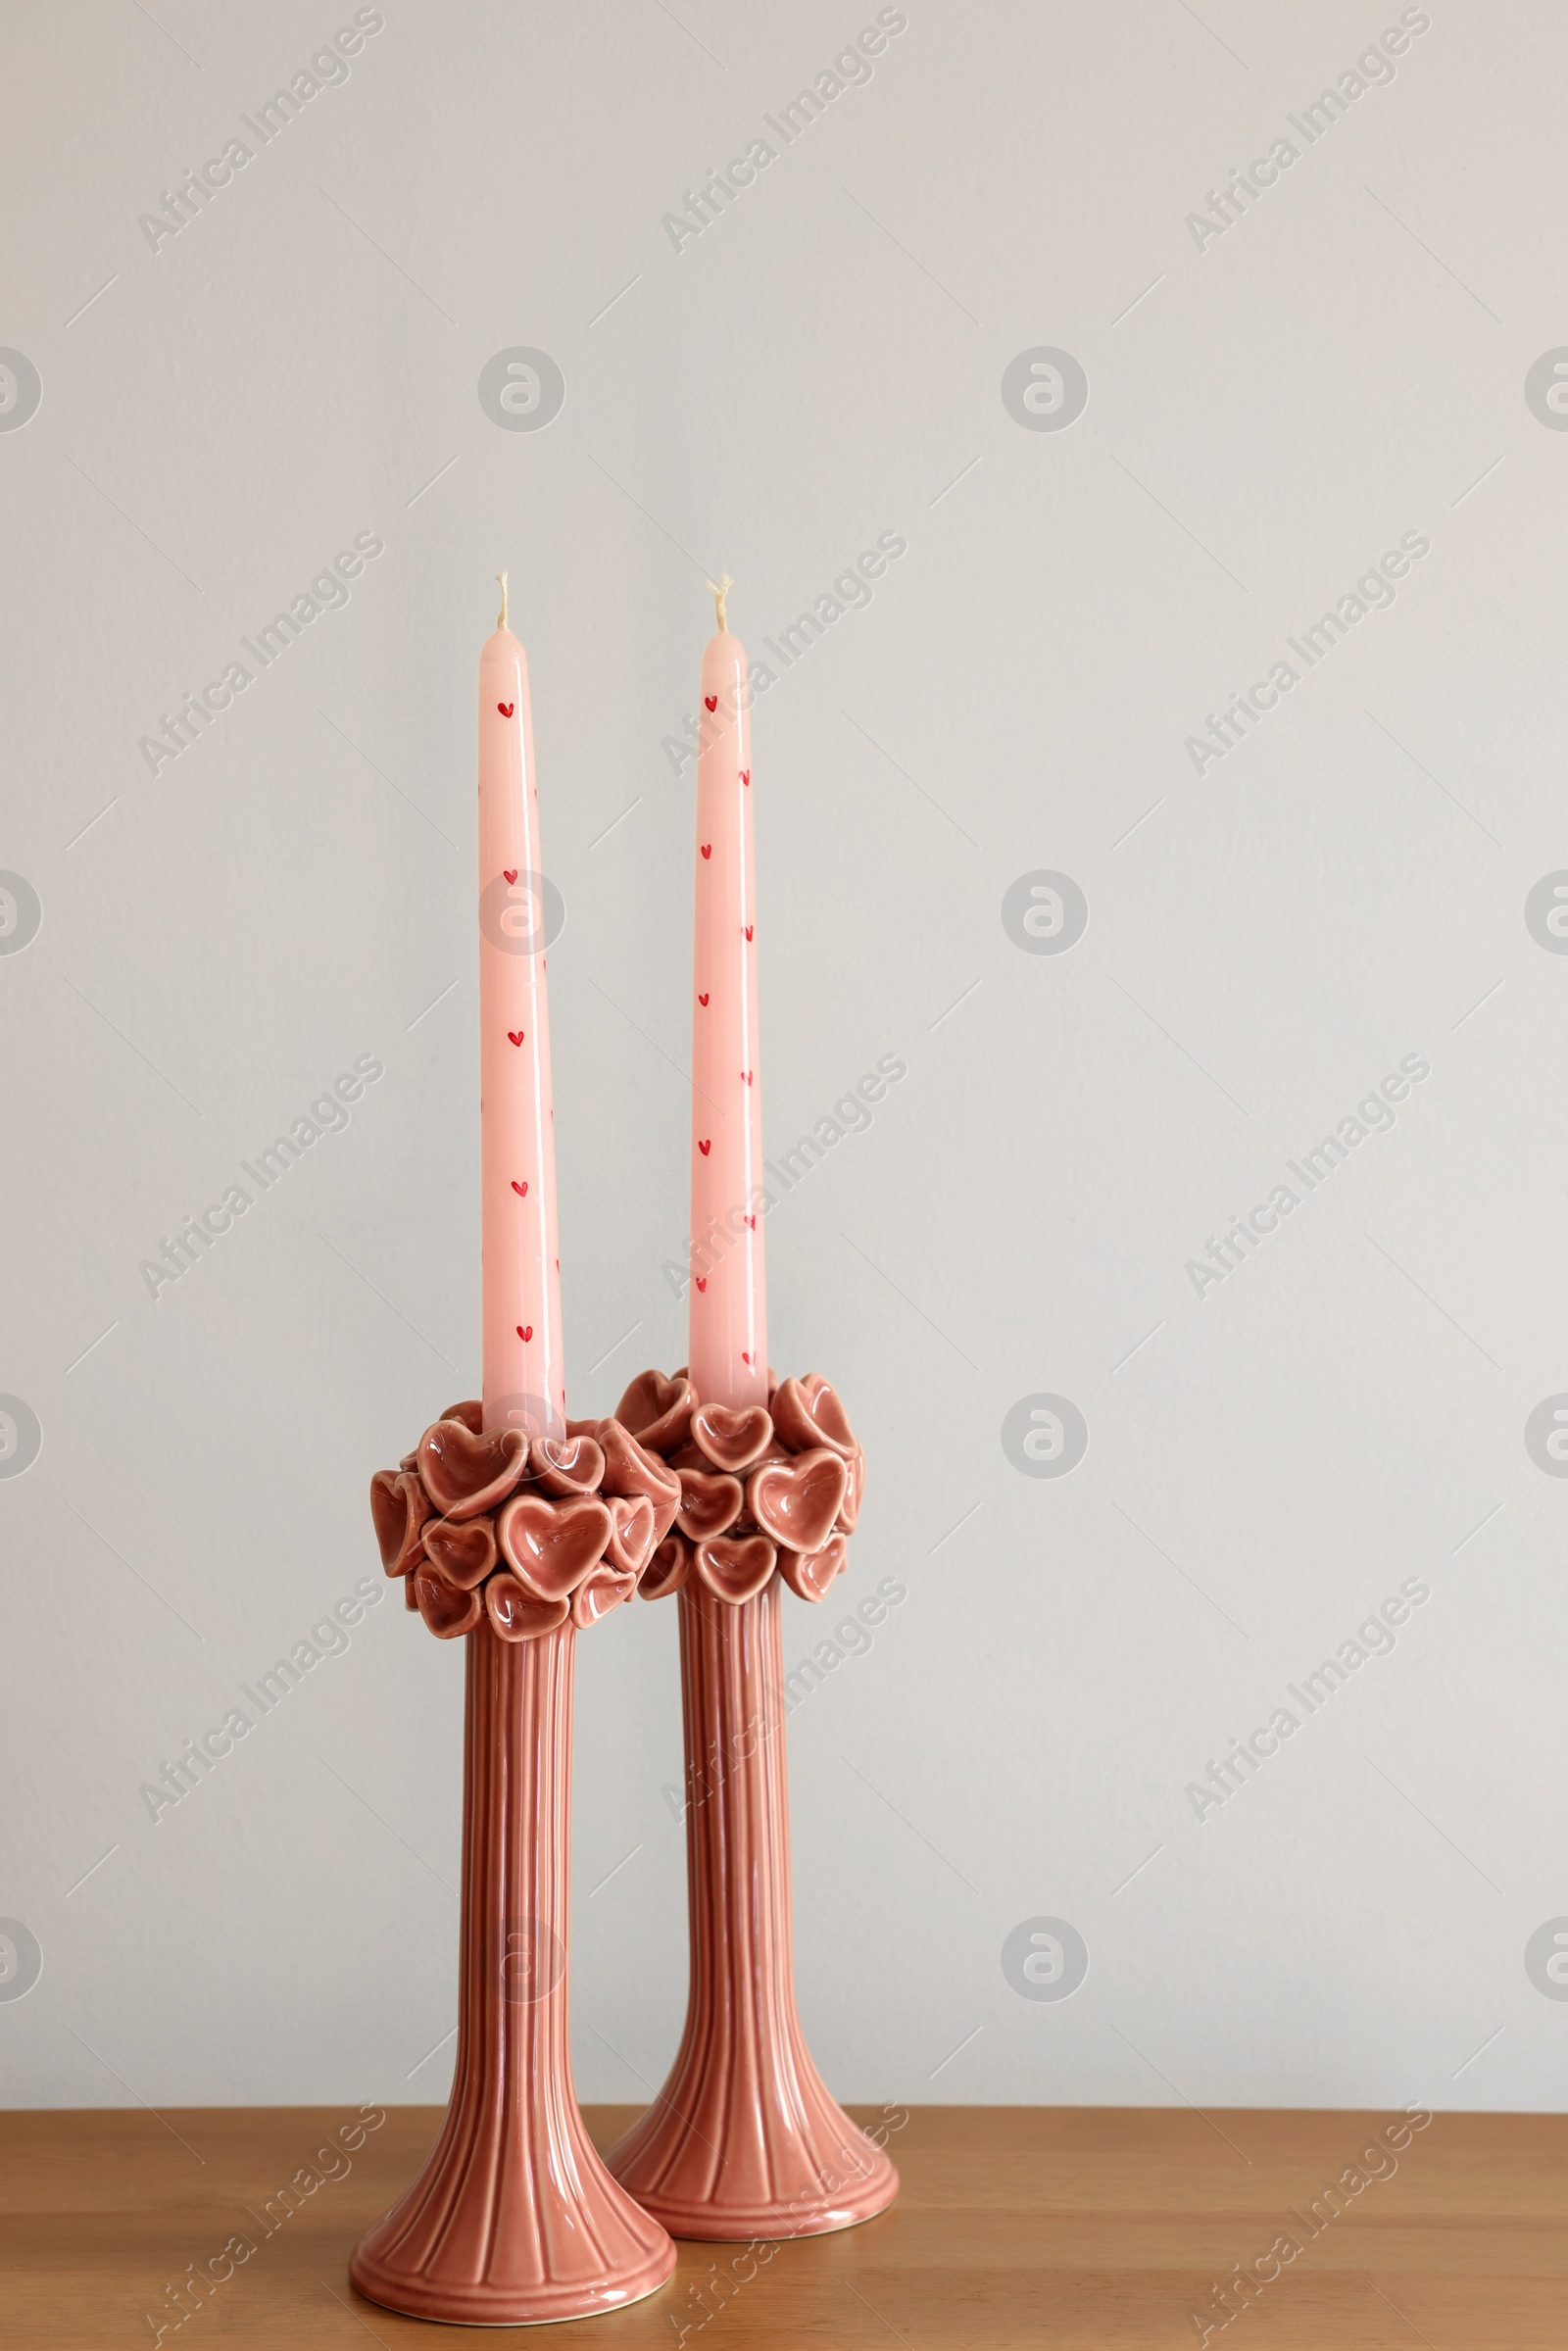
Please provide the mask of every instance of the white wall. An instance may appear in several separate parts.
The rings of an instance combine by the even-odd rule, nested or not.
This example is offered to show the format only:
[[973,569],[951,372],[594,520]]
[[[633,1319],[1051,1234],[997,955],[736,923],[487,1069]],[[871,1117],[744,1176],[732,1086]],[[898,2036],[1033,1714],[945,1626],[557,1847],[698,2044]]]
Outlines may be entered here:
[[[1551,8],[1439,0],[1385,79],[1310,145],[1288,122],[1401,17],[1396,5],[906,5],[906,27],[715,222],[675,250],[661,218],[877,17],[867,5],[452,8],[386,0],[384,29],[186,226],[152,249],[139,221],[353,12],[162,6],[13,18],[4,160],[14,260],[0,336],[39,370],[42,406],[1,443],[8,779],[0,862],[37,893],[42,929],[0,964],[7,1050],[2,1389],[37,1414],[42,1453],[3,1481],[7,1831],[0,1907],[38,1939],[42,1978],[0,2015],[0,2094],[15,2104],[440,2098],[454,2010],[462,1657],[385,1604],[181,1805],[152,1823],[138,1788],[376,1564],[366,1481],[476,1377],[478,1339],[472,860],[474,664],[503,563],[532,664],[546,854],[568,909],[552,972],[568,1358],[578,1411],[610,1409],[631,1371],[683,1357],[683,1313],[660,1268],[683,1241],[692,767],[671,768],[721,566],[754,655],[885,532],[907,548],[756,710],[767,1139],[785,1148],[887,1053],[908,1073],[771,1218],[772,1359],[835,1378],[869,1445],[871,1493],[841,1603],[787,1615],[791,1664],[889,1576],[907,1595],[791,1717],[800,1989],[814,2052],[841,2094],[952,2100],[1557,2105],[1568,2017],[1526,1974],[1528,1938],[1568,1909],[1561,1837],[1564,1486],[1526,1450],[1526,1416],[1568,1386],[1568,1123],[1560,1085],[1568,965],[1526,927],[1527,893],[1564,866],[1564,439],[1526,404],[1526,370],[1568,338],[1558,236],[1568,29]],[[686,1972],[674,1611],[637,1606],[580,1642],[574,2012],[581,2094],[638,2098],[673,2050]],[[360,1053],[386,1064],[353,1116],[156,1302],[137,1264]],[[385,553],[193,747],[150,772],[137,742],[362,531]],[[499,430],[475,395],[485,362],[516,345],[551,354],[567,393],[547,430]],[[1087,371],[1089,405],[1065,431],[1025,430],[1001,397],[1009,363],[1049,345]],[[1004,1416],[1044,1393],[1082,1412],[1088,1455],[1060,1479],[1021,1476],[1002,1445]],[[1072,877],[1090,917],[1069,953],[1022,953],[1001,911],[1010,886],[1042,869]],[[1316,1715],[1286,1694],[1410,1578],[1430,1594]],[[1285,1171],[1410,1055],[1430,1071],[1313,1194]],[[1287,647],[1409,532],[1430,549],[1313,669]],[[1065,2002],[1020,1997],[1003,1964],[1046,1917],[1083,1936],[1089,1977]],[[1248,739],[1198,772],[1186,739],[1281,659],[1302,673]],[[1187,1262],[1283,1181],[1301,1202],[1236,1271],[1198,1294]],[[1186,216],[1281,136],[1302,152],[1243,219],[1200,247]],[[1197,1817],[1188,1785],[1283,1705],[1299,1727],[1240,1790]]]

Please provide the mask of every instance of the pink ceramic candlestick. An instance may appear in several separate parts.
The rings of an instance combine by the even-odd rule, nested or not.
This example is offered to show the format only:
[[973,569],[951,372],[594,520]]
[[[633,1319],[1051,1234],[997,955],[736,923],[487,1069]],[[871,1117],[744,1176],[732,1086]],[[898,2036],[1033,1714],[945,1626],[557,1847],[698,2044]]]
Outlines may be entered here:
[[[506,627],[505,576],[500,623],[481,653],[479,710],[479,927],[483,1171],[483,1402],[440,1423],[429,1491],[410,1472],[372,1485],[401,1530],[382,1543],[389,1570],[409,1576],[431,1630],[465,1638],[467,1646],[459,2020],[453,2089],[442,2132],[416,2182],[361,2241],[349,2265],[352,2282],[370,2299],[420,2319],[496,2326],[570,2319],[613,2310],[656,2290],[675,2266],[669,2237],[612,2179],[583,2127],[571,2081],[567,2017],[570,1735],[576,1621],[591,1622],[598,1606],[566,1616],[564,1599],[505,1578],[507,1605],[479,1605],[477,1586],[497,1563],[496,1532],[474,1504],[518,1483],[526,1464],[581,1478],[580,1447],[551,1441],[564,1426],[544,927],[526,666],[522,648]],[[519,1503],[537,1532],[550,1507],[532,1493]],[[571,1507],[602,1519],[601,1546],[612,1530],[608,1511],[579,1497]],[[525,1556],[560,1568],[561,1542]],[[511,1431],[545,1442],[544,1455]]]
[[486,1430],[513,1426],[540,1436],[565,1433],[545,929],[545,889],[541,865],[527,665],[523,648],[508,627],[504,574],[501,618],[480,656],[478,723],[479,956],[483,1292],[483,1405]]
[[583,2126],[570,2075],[566,1970],[573,1624],[536,1639],[506,1641],[484,1621],[467,1636],[463,1895],[458,2044],[451,2100],[438,2141],[414,2186],[363,2238],[350,2263],[350,2279],[368,2299],[424,2320],[496,2326],[564,2320],[614,2310],[655,2290],[674,2268],[668,2235],[609,2176]]
[[763,1195],[748,676],[745,649],[726,628],[720,593],[718,631],[706,647],[702,667],[702,710],[697,790],[691,1187],[693,1252],[689,1298],[690,1375],[701,1398],[732,1405],[765,1402],[767,1392],[762,1212]]
[[[812,2064],[797,2015],[793,1980],[780,1580],[776,1571],[760,1592],[733,1604],[694,1575],[678,1588],[686,1770],[690,1987],[685,2032],[663,2093],[607,2158],[613,2174],[674,2235],[723,2241],[826,2232],[868,2220],[892,2202],[900,2185],[893,2164],[837,2106]],[[742,1408],[767,1405],[751,766],[745,651],[725,627],[724,590],[717,591],[719,631],[705,650],[698,793],[689,1376],[701,1405]]]

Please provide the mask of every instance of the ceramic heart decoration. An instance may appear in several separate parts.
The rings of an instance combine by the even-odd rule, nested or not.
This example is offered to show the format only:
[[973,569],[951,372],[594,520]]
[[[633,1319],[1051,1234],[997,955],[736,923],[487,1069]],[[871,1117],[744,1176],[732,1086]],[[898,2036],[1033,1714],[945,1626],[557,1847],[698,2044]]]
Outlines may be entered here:
[[732,1408],[712,1402],[698,1405],[694,1411],[691,1426],[692,1438],[702,1452],[716,1468],[733,1474],[744,1470],[762,1457],[774,1434],[768,1410],[760,1405]]
[[683,1469],[678,1472],[682,1499],[674,1523],[690,1542],[700,1542],[720,1534],[732,1524],[742,1508],[744,1494],[740,1480],[730,1475]]
[[464,1591],[455,1587],[428,1565],[421,1565],[410,1579],[416,1606],[429,1630],[439,1638],[454,1639],[469,1632],[478,1621],[484,1609],[478,1591]]
[[857,1445],[842,1404],[835,1391],[822,1376],[810,1373],[803,1379],[790,1378],[780,1383],[769,1402],[780,1441],[797,1452],[825,1445],[848,1458]]
[[864,1488],[865,1464],[863,1451],[858,1445],[849,1460],[849,1479],[845,1495],[836,1524],[839,1531],[845,1534],[853,1533],[857,1523]]
[[833,1535],[823,1547],[812,1553],[801,1553],[782,1549],[779,1556],[779,1569],[784,1580],[797,1596],[809,1602],[819,1602],[824,1598],[832,1582],[844,1570],[847,1560],[847,1545],[842,1535]]
[[653,1505],[656,1526],[655,1543],[662,1540],[674,1520],[680,1497],[678,1479],[666,1464],[612,1419],[602,1425],[600,1439],[605,1458],[603,1490],[606,1496],[646,1496]]
[[536,1639],[559,1628],[566,1619],[569,1608],[568,1600],[542,1601],[530,1595],[511,1573],[503,1573],[492,1577],[484,1588],[483,1599],[486,1615],[497,1634],[507,1641]]
[[609,1543],[612,1527],[610,1512],[601,1500],[584,1496],[556,1500],[538,1494],[521,1494],[506,1504],[498,1519],[497,1537],[502,1556],[526,1592],[534,1598],[551,1602],[568,1596],[595,1567]]
[[424,1532],[424,1549],[429,1560],[448,1583],[461,1590],[471,1590],[480,1585],[497,1564],[497,1547],[492,1521],[484,1517],[465,1522],[433,1521]]
[[596,1568],[575,1591],[571,1603],[572,1622],[580,1630],[586,1630],[611,1610],[632,1597],[636,1590],[636,1577],[631,1573],[614,1568],[607,1562]]
[[568,1436],[564,1439],[534,1438],[529,1449],[529,1468],[544,1493],[558,1497],[594,1492],[601,1484],[605,1467],[605,1455],[593,1435]]
[[657,1548],[639,1584],[640,1596],[651,1600],[665,1596],[679,1590],[688,1581],[693,1561],[692,1545],[677,1534],[670,1534]]
[[626,1390],[616,1407],[614,1417],[644,1447],[659,1453],[670,1452],[683,1441],[689,1429],[697,1395],[688,1377],[664,1379],[656,1371],[643,1372]]
[[717,1537],[694,1545],[694,1564],[697,1575],[716,1596],[734,1605],[753,1597],[768,1583],[776,1563],[775,1545],[763,1536],[736,1539]]
[[383,1566],[389,1576],[405,1575],[421,1548],[421,1529],[431,1515],[430,1505],[417,1477],[409,1471],[376,1473],[371,1482],[371,1511]]
[[513,1428],[477,1437],[459,1420],[442,1420],[426,1431],[418,1448],[419,1475],[429,1495],[447,1518],[467,1518],[490,1508],[519,1481],[526,1463],[527,1438]]
[[759,1527],[781,1546],[805,1553],[816,1552],[826,1542],[839,1514],[848,1483],[848,1467],[843,1457],[825,1446],[788,1459],[764,1462],[753,1471],[747,1487],[748,1506]]
[[636,1579],[641,1577],[653,1554],[656,1544],[654,1504],[646,1495],[612,1497],[608,1504],[612,1519],[612,1530],[606,1556],[612,1566]]

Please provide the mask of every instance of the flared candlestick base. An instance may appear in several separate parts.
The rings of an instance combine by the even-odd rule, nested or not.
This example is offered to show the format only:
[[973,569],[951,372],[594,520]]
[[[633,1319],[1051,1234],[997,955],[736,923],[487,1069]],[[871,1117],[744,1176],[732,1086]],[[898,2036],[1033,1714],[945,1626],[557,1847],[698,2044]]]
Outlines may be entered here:
[[566,1973],[570,1735],[574,1629],[570,1624],[533,1640],[510,1643],[484,1622],[467,1636],[463,1911],[459,2036],[452,2097],[438,2142],[415,2186],[363,2237],[350,2262],[350,2278],[363,2294],[389,2309],[423,2320],[492,2326],[537,2324],[606,2313],[650,2294],[672,2274],[676,2253],[665,2231],[612,2178],[586,2132],[569,2077]]
[[781,1587],[777,1576],[753,1599],[731,1606],[694,1583],[679,1592],[686,1757],[691,1988],[685,2032],[670,2077],[655,2105],[606,2157],[611,2170],[641,2206],[675,2236],[710,2240],[765,2239],[826,2232],[867,2221],[894,2201],[900,2182],[892,2162],[834,2102],[810,2060],[796,2012],[792,1969],[787,1785],[782,1698]]

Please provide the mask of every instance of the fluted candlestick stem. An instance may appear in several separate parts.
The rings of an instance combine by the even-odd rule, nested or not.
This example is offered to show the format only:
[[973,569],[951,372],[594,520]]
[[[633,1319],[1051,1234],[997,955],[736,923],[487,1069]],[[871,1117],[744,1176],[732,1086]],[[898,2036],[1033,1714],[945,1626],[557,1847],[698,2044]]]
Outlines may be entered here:
[[778,1579],[737,1607],[691,1584],[679,1593],[685,1733],[691,1981],[685,2033],[662,2097],[606,2159],[618,2180],[675,2236],[727,2240],[817,2233],[852,2226],[883,2210],[898,2192],[898,2176],[889,2158],[840,2109],[819,2078],[800,2029],[793,1984],[788,1807],[782,1681],[781,1588]]
[[570,1754],[574,1629],[569,1622],[555,1633],[520,1642],[504,1641],[485,1622],[467,1636],[464,1852],[458,2044],[451,2101],[438,2141],[416,2183],[362,2240],[350,2264],[351,2280],[368,2298],[413,2317],[488,2326],[564,2320],[615,2309],[654,2290],[672,2271],[675,2251],[666,2234],[617,2186],[587,2136],[570,2081],[567,1999]]

